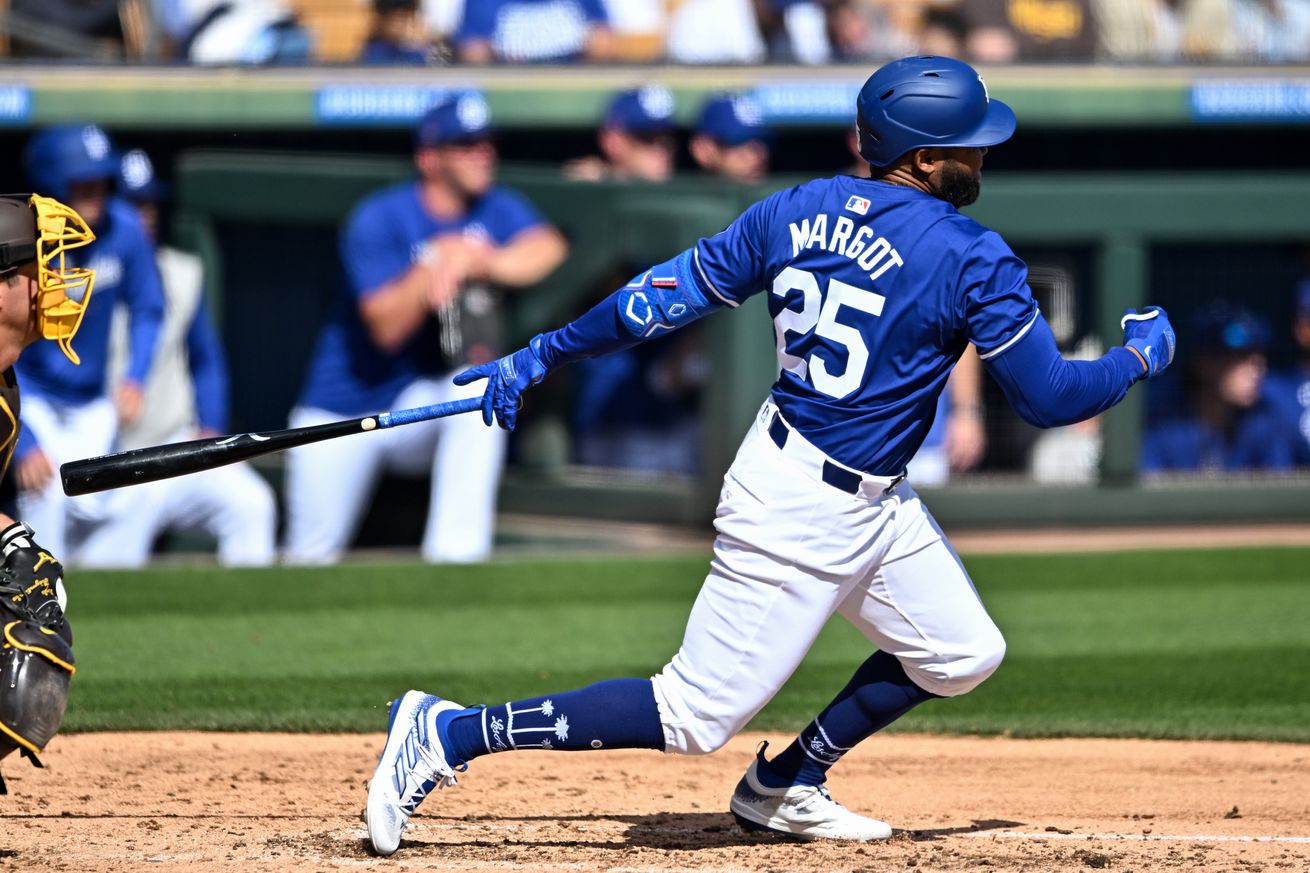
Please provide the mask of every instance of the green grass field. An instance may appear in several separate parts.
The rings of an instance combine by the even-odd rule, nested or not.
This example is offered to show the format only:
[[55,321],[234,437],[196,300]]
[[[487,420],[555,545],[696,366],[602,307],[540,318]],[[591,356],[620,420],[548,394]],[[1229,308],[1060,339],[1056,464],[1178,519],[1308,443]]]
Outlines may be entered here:
[[[567,689],[614,675],[651,675],[675,651],[707,561],[681,558],[666,560],[551,559],[451,568],[408,565],[238,571],[191,569],[72,574],[69,583],[78,667],[64,730],[169,729],[380,731],[385,725],[385,702],[413,686],[466,702],[490,702]],[[1132,736],[1310,741],[1310,547],[1043,556],[978,556],[967,561],[980,593],[1009,641],[1008,659],[995,676],[966,698],[927,704],[900,721],[897,730],[1041,736]],[[753,724],[760,729],[796,729],[814,715],[868,653],[867,643],[838,617],[833,620],[795,676]]]

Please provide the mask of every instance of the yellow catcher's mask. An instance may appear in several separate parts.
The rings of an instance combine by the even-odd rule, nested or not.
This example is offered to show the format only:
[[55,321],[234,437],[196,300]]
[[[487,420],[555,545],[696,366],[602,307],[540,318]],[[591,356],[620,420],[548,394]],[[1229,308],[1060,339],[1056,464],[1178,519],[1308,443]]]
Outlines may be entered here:
[[29,203],[36,212],[38,277],[37,322],[43,338],[53,340],[74,364],[80,364],[80,360],[70,343],[79,328],[91,296],[94,280],[94,270],[66,265],[65,256],[69,250],[89,244],[96,238],[85,221],[76,211],[55,199],[33,194]]

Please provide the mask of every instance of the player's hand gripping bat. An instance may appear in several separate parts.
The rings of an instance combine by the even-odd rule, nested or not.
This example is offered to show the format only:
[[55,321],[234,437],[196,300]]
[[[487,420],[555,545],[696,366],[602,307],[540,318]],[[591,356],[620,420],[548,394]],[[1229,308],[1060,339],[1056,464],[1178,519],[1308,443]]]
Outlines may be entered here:
[[314,426],[202,439],[137,449],[66,463],[59,468],[65,495],[76,496],[131,485],[146,483],[202,471],[323,440],[439,418],[481,409],[482,397],[475,397]]

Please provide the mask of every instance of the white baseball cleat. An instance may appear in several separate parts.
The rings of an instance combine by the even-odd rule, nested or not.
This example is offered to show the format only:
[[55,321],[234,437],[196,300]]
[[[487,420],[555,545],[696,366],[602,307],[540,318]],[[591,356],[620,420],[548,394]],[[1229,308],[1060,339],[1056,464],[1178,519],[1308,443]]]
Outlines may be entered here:
[[451,764],[436,731],[436,715],[442,711],[464,709],[461,705],[412,689],[391,705],[387,740],[369,786],[366,816],[369,837],[374,853],[383,856],[392,855],[399,846],[401,833],[413,812],[433,788],[456,784],[455,767]]
[[780,789],[766,787],[758,780],[758,767],[763,755],[762,751],[737,785],[729,808],[740,826],[748,830],[768,831],[805,839],[825,839],[867,841],[887,839],[892,835],[892,829],[887,823],[853,813],[832,798],[824,787],[801,785]]

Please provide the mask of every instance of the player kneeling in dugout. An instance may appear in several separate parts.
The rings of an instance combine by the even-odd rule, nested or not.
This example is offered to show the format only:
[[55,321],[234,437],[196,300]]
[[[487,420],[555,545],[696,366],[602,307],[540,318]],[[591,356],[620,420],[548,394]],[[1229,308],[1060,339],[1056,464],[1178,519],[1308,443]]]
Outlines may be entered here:
[[[0,512],[0,760],[17,749],[39,767],[38,757],[58,729],[65,711],[74,664],[71,629],[65,617],[66,600],[60,562],[36,543],[33,530]],[[38,339],[52,339],[76,363],[70,342],[77,331],[92,289],[94,271],[65,264],[67,251],[89,244],[95,237],[78,213],[56,200],[33,194],[0,196],[0,477],[7,471],[19,433],[19,388],[13,367],[23,349]],[[0,777],[0,794],[6,791]]]

